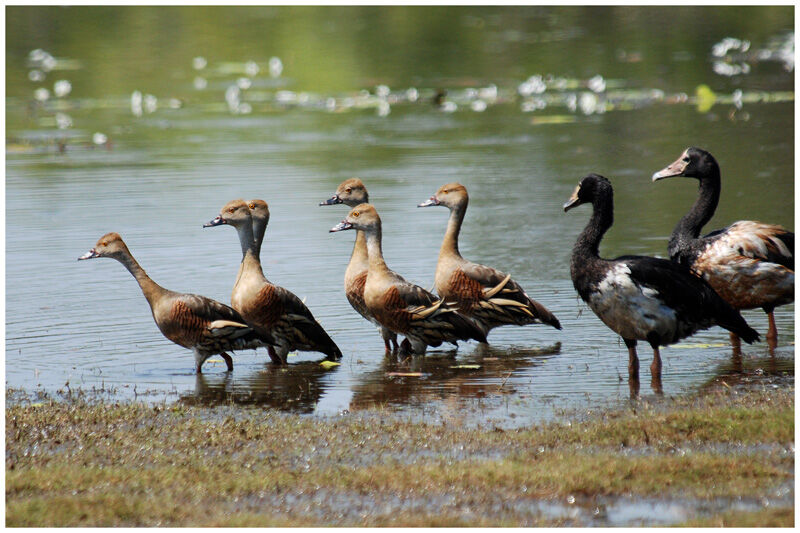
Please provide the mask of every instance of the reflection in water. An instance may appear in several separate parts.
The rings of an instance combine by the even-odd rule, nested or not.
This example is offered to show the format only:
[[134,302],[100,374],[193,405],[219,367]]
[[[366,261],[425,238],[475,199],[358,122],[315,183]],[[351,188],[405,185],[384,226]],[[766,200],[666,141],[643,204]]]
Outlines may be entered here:
[[390,405],[419,405],[432,400],[455,400],[465,398],[483,398],[489,395],[500,395],[514,393],[514,388],[506,384],[515,371],[543,366],[546,361],[546,356],[559,354],[561,346],[559,342],[552,346],[538,349],[502,349],[482,344],[467,357],[456,358],[455,350],[448,352],[432,352],[426,356],[399,360],[394,356],[385,357],[382,365],[376,370],[364,374],[353,387],[354,395],[350,403],[351,410]]
[[311,361],[283,366],[268,364],[261,369],[242,378],[228,372],[221,374],[197,374],[194,394],[183,394],[179,401],[189,404],[211,405],[228,404],[249,404],[262,405],[299,413],[312,413],[326,387],[321,382],[322,377],[337,370],[338,366],[327,369],[315,361]]
[[[397,8],[286,9],[238,8],[76,8],[14,6],[7,11],[6,306],[6,387],[53,391],[64,387],[112,390],[118,399],[137,398],[145,388],[154,401],[254,403],[318,415],[389,404],[409,415],[472,412],[470,422],[520,426],[555,417],[563,409],[592,409],[629,402],[626,347],[579,301],[569,276],[569,251],[585,222],[564,216],[560,205],[579,177],[593,170],[615,177],[617,223],[603,243],[603,255],[664,255],[675,221],[695,199],[696,191],[677,182],[656,191],[649,176],[696,137],[729,169],[714,222],[719,228],[746,215],[793,227],[794,153],[792,100],[765,101],[786,90],[793,100],[794,76],[775,61],[752,62],[748,75],[721,76],[712,69],[709,35],[729,35],[752,42],[750,52],[771,47],[770,36],[786,35],[793,47],[792,7],[724,8],[725,16],[708,16],[715,8]],[[341,281],[353,243],[335,240],[326,231],[343,216],[314,207],[340,182],[355,175],[365,181],[382,214],[385,257],[415,283],[430,287],[443,232],[439,221],[416,218],[416,201],[450,180],[467,185],[472,199],[459,247],[477,262],[500,265],[563,321],[562,332],[533,327],[493,329],[490,348],[463,343],[453,358],[440,351],[410,362],[385,360],[374,328],[355,314],[342,293]],[[181,347],[165,345],[126,271],[95,278],[73,262],[89,240],[110,230],[119,231],[167,286],[228,302],[240,254],[223,235],[205,235],[197,225],[223,198],[264,196],[272,213],[263,260],[267,277],[302,297],[345,354],[341,366],[328,371],[301,356],[284,370],[265,365],[266,354],[237,354],[235,372],[195,376]],[[714,328],[663,350],[662,386],[665,397],[688,393],[718,378],[734,384],[726,331]],[[780,336],[775,373],[793,360],[794,305],[775,310]],[[771,372],[765,343],[742,347],[744,379]],[[661,22],[666,16],[685,25],[705,21],[705,35],[676,42]],[[750,326],[766,332],[764,312],[745,311]],[[558,340],[562,347],[548,356],[516,347],[551,346]],[[165,23],[177,28],[171,41],[155,38]],[[700,83],[710,107],[690,104]],[[39,87],[52,91],[44,102],[34,98]],[[642,384],[641,396],[650,399],[652,386]],[[430,102],[441,87],[440,109]],[[28,217],[29,205],[40,206],[36,217]],[[175,198],[190,199],[175,210]]]

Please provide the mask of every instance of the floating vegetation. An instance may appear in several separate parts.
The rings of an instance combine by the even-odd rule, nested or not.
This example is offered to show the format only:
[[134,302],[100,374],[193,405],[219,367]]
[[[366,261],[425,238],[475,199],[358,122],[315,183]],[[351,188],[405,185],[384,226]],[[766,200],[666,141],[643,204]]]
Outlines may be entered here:
[[[373,89],[334,94],[289,90],[285,79],[278,80],[284,73],[284,62],[276,55],[263,62],[253,60],[210,63],[204,56],[195,56],[188,62],[191,66],[186,75],[194,91],[207,91],[210,79],[218,79],[225,88],[221,99],[218,91],[208,91],[200,100],[177,94],[157,96],[133,90],[128,101],[115,98],[69,101],[73,86],[67,78],[53,82],[52,91],[42,85],[31,90],[34,105],[25,107],[37,114],[36,120],[41,127],[63,130],[74,127],[70,112],[86,113],[98,109],[128,109],[134,117],[191,107],[193,111],[239,115],[279,112],[294,108],[331,113],[371,110],[378,117],[390,117],[394,108],[407,106],[446,113],[487,113],[497,105],[515,105],[523,113],[533,114],[530,124],[539,126],[574,122],[582,117],[659,105],[692,105],[701,113],[708,113],[714,106],[731,105],[727,118],[732,121],[748,120],[750,115],[743,107],[754,104],[794,101],[794,91],[754,91],[738,88],[729,94],[717,92],[708,84],[699,85],[693,92],[666,93],[663,89],[633,87],[625,80],[608,78],[597,72],[589,78],[574,78],[548,73],[533,73],[521,82],[503,86],[497,83],[454,88],[421,88],[417,86],[391,89],[388,84],[378,84]],[[712,46],[710,52],[710,70],[725,77],[747,75],[758,62],[780,62],[787,72],[794,68],[794,32],[789,32],[769,39],[761,48],[746,40],[728,36]],[[41,83],[51,71],[81,68],[80,61],[55,57],[44,49],[34,49],[27,56],[28,78],[33,83]],[[640,53],[617,50],[617,56],[630,61],[642,60]],[[8,98],[7,109],[14,109],[15,98]],[[108,128],[123,128],[127,126],[118,124]],[[106,145],[87,140],[89,144]],[[42,113],[50,115],[45,121]]]

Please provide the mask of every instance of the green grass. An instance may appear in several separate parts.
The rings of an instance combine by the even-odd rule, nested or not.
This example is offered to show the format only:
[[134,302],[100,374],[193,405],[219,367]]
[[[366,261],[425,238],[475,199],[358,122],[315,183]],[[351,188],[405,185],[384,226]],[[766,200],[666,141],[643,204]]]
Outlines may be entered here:
[[[247,526],[361,525],[365,526],[580,525],[585,518],[540,514],[528,504],[543,501],[561,505],[570,497],[584,503],[599,498],[676,498],[703,501],[750,498],[793,481],[794,457],[781,451],[794,441],[794,390],[710,394],[701,398],[665,401],[656,406],[639,403],[634,410],[604,412],[590,418],[509,431],[411,423],[382,410],[328,419],[281,414],[250,407],[211,408],[75,402],[9,406],[6,410],[6,526]],[[793,514],[786,507],[753,513],[738,512],[698,517],[691,523],[713,525],[793,524]]]

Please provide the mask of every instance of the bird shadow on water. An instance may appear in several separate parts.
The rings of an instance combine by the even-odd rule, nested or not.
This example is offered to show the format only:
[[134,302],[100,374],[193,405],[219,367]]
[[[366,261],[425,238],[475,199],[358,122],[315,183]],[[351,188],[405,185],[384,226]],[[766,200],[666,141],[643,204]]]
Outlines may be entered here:
[[547,358],[559,354],[561,347],[560,342],[550,346],[539,348],[495,348],[489,345],[482,344],[469,354],[455,359],[455,350],[433,351],[426,355],[405,358],[395,355],[387,355],[378,369],[359,375],[358,382],[353,385],[353,396],[350,403],[351,410],[391,406],[413,406],[435,401],[474,398],[483,398],[487,396],[514,393],[513,385],[507,383],[513,374],[523,371],[528,372],[545,364]]
[[229,372],[214,374],[197,374],[194,392],[181,395],[180,402],[190,405],[201,405],[208,406],[232,404],[265,406],[281,410],[302,413],[312,413],[326,388],[323,383],[323,377],[337,371],[338,367],[326,368],[317,361],[306,361],[284,366],[267,365],[243,377],[238,377]]

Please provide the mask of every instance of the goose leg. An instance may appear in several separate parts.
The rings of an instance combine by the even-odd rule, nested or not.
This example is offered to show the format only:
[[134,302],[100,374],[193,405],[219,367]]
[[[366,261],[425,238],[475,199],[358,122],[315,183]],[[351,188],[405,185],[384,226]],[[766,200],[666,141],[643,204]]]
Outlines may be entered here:
[[741,355],[741,341],[738,335],[732,332],[731,331],[729,335],[733,351],[734,356]]
[[639,377],[639,362],[636,350],[636,346],[637,342],[635,339],[630,340],[628,339],[623,339],[628,349],[629,359],[628,369],[629,371],[629,379],[638,381]]
[[230,355],[224,352],[220,352],[221,357],[223,358],[225,362],[227,367],[227,371],[229,372],[233,371],[233,363],[232,359]]
[[774,351],[777,346],[777,330],[774,317],[773,310],[768,310],[767,313],[769,326],[766,338],[769,349],[771,355],[774,355]]
[[662,363],[658,346],[653,347],[654,353],[654,357],[650,367],[651,373],[651,387],[655,394],[663,394],[663,389],[661,379],[661,373]]

